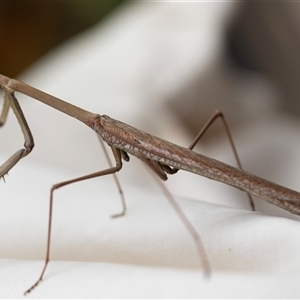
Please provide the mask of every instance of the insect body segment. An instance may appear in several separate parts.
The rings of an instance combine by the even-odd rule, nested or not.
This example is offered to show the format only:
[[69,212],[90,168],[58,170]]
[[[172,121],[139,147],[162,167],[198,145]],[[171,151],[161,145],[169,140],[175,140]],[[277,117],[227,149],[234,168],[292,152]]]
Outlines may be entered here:
[[[98,132],[106,143],[144,160],[156,161],[161,166],[168,166],[177,169],[185,170],[232,186],[263,199],[295,214],[300,214],[300,193],[263,179],[247,172],[224,163],[191,150],[172,143],[147,133],[129,125],[104,115],[101,118],[102,129],[95,124],[94,130]],[[165,172],[172,174],[168,172],[162,167]]]

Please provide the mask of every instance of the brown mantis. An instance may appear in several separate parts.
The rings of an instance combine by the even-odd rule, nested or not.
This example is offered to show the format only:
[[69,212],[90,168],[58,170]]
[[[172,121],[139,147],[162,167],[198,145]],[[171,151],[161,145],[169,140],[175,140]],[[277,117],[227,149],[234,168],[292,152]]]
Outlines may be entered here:
[[[51,188],[47,248],[45,264],[41,274],[36,283],[24,293],[29,292],[40,283],[48,265],[50,254],[50,245],[53,199],[53,193],[56,189],[75,182],[92,178],[116,173],[122,169],[122,160],[129,161],[128,153],[137,157],[147,164],[161,180],[167,180],[167,174],[175,174],[179,169],[184,170],[216,180],[235,187],[295,214],[300,215],[300,193],[265,180],[242,170],[234,145],[225,120],[220,112],[216,113],[207,123],[204,129],[200,131],[188,149],[171,143],[104,115],[94,114],[34,88],[22,82],[0,75],[0,85],[4,90],[4,105],[0,119],[0,125],[4,125],[10,107],[14,111],[22,130],[25,139],[24,148],[19,150],[0,166],[0,178],[7,174],[20,160],[31,152],[34,145],[33,137],[14,92],[19,92],[31,97],[83,122],[95,131],[102,140],[108,144],[112,151],[116,164],[107,169],[91,174],[56,184]],[[217,117],[221,117],[237,160],[239,168],[235,168],[224,163],[197,153],[192,150],[200,138],[209,126]],[[202,259],[203,266],[206,274],[210,274],[210,267],[199,236],[195,230],[166,189],[164,188],[165,193],[179,216],[193,237],[199,253]],[[122,192],[123,211],[116,216],[124,215],[126,208]],[[254,204],[250,195],[250,202],[253,210]],[[118,181],[117,183],[121,192]]]

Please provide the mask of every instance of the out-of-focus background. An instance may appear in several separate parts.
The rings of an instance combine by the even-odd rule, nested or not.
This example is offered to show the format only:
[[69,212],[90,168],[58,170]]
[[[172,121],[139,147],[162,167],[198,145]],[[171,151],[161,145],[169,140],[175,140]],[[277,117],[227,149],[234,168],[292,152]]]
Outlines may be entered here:
[[92,2],[76,1],[1,1],[0,6],[0,26],[1,48],[0,67],[2,74],[15,77],[27,68],[38,59],[55,47],[100,21],[104,18],[124,1],[120,0],[118,1],[96,1]]
[[[299,98],[300,88],[298,83],[300,75],[299,42],[299,17],[300,7],[298,3],[289,3],[283,2],[269,3],[246,2],[230,5],[231,14],[224,29],[224,60],[228,63],[224,67],[234,70],[245,71],[244,75],[250,77],[253,73],[266,77],[279,94],[278,108],[297,115],[300,109]],[[1,44],[0,55],[0,68],[2,73],[12,77],[16,76],[53,48],[108,17],[108,15],[127,1],[121,0],[117,1],[97,1],[93,2],[75,1],[62,2],[34,1],[0,1],[0,30]],[[200,89],[194,91],[196,101],[199,101],[199,93],[203,99],[210,103],[224,101],[211,90],[217,89],[216,82],[221,87],[227,84],[219,80],[225,81],[224,74],[213,73],[213,69],[202,78],[194,78]],[[178,98],[187,100],[186,94],[190,94],[187,86],[187,91],[183,91]],[[244,100],[235,98],[230,95],[223,95],[235,103]],[[204,109],[209,112],[216,107],[212,103],[209,108]],[[188,118],[184,121],[191,121],[195,118]],[[187,114],[195,111],[192,109]]]

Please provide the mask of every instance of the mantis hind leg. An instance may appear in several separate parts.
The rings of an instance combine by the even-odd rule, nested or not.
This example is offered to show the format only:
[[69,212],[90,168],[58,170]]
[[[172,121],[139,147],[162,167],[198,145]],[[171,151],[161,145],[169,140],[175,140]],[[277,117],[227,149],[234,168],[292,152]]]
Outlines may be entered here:
[[97,172],[83,176],[73,179],[58,183],[52,186],[50,193],[50,203],[49,212],[48,227],[47,240],[46,255],[43,268],[41,273],[37,281],[28,289],[24,292],[24,296],[25,295],[31,292],[34,288],[38,286],[43,279],[46,270],[50,259],[51,234],[52,224],[53,207],[54,197],[54,191],[60,188],[68,185],[74,183],[102,176],[114,174],[119,171],[122,167],[122,163],[121,154],[118,149],[112,147],[113,154],[116,161],[116,165],[107,169]]
[[[193,149],[209,128],[218,118],[220,118],[225,129],[226,134],[230,143],[236,161],[238,166],[241,170],[243,170],[242,165],[240,160],[231,134],[226,120],[224,114],[220,111],[218,110],[217,109],[207,121],[196,136],[192,142],[189,146],[188,149],[193,150]],[[255,211],[255,205],[252,196],[248,193],[247,193],[250,204],[252,210]],[[179,169],[173,168],[169,172],[166,170],[168,174],[173,174],[177,173]]]

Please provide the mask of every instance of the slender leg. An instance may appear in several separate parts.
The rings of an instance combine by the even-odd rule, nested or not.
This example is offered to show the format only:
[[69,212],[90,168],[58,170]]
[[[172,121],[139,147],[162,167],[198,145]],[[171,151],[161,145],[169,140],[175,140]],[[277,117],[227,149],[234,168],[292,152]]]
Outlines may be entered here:
[[24,143],[24,148],[17,151],[7,160],[0,166],[0,178],[5,176],[19,161],[21,159],[29,154],[32,150],[34,146],[34,140],[26,120],[17,99],[14,95],[14,93],[7,90],[5,90],[4,99],[4,104],[2,112],[0,118],[0,127],[4,124],[7,118],[9,107],[11,107],[15,114],[22,130],[25,142]]
[[43,269],[42,270],[41,274],[38,279],[29,289],[24,292],[24,296],[25,295],[32,291],[42,280],[47,267],[50,260],[50,256],[51,234],[52,223],[53,201],[53,195],[54,191],[64,186],[77,182],[93,178],[107,175],[114,174],[119,171],[122,167],[121,154],[120,150],[115,148],[111,147],[112,150],[116,161],[116,166],[94,173],[84,176],[66,181],[53,185],[50,192],[50,198],[49,219],[48,226],[47,241],[47,245],[46,256]]
[[[203,266],[205,276],[209,277],[211,273],[211,269],[208,257],[199,235],[195,228],[186,216],[180,207],[177,203],[172,195],[167,188],[158,177],[163,180],[167,180],[167,175],[164,173],[165,169],[163,165],[147,159],[140,153],[140,155],[136,155],[152,170],[150,173],[161,189],[165,195],[173,209],[174,209],[177,215],[188,231],[194,240],[195,245]],[[168,171],[173,172],[174,169],[172,169],[167,166],[165,166],[169,168],[166,172],[168,173]],[[169,173],[170,175],[174,173]],[[162,172],[164,175],[163,177]]]
[[[117,186],[120,196],[121,196],[122,210],[120,213],[114,214],[110,217],[114,218],[123,216],[126,212],[126,204],[124,194],[117,176],[114,172],[113,174],[113,177]],[[98,137],[101,145],[103,149],[105,155],[110,167],[112,168],[113,166],[111,160],[109,156],[106,148],[103,141],[99,135],[97,134]],[[129,161],[129,157],[128,156],[126,152],[127,157],[123,155],[122,151],[121,153],[122,156],[125,161]]]
[[[230,132],[229,127],[225,118],[225,117],[221,111],[217,110],[216,110],[203,127],[198,134],[194,140],[188,148],[192,150],[206,131],[210,126],[217,118],[221,118],[224,127],[232,149],[238,166],[241,170],[242,168],[243,170],[241,162],[238,155],[232,136]],[[251,207],[252,210],[255,211],[255,205],[252,196],[248,193],[247,192],[248,197]]]
[[[216,110],[208,120],[202,128],[194,139],[193,141],[188,148],[188,149],[192,150],[199,141],[204,134],[208,129],[215,121],[218,117],[221,119],[224,127],[232,149],[238,166],[241,169],[243,169],[232,137],[227,123],[225,117],[221,111],[217,110]],[[248,193],[247,192],[248,197],[251,207],[252,210],[255,211],[255,207],[254,202],[252,196]],[[173,174],[177,172],[179,170],[174,168],[170,170],[169,171],[170,168],[165,169],[164,167],[163,167],[165,171],[169,174]]]

